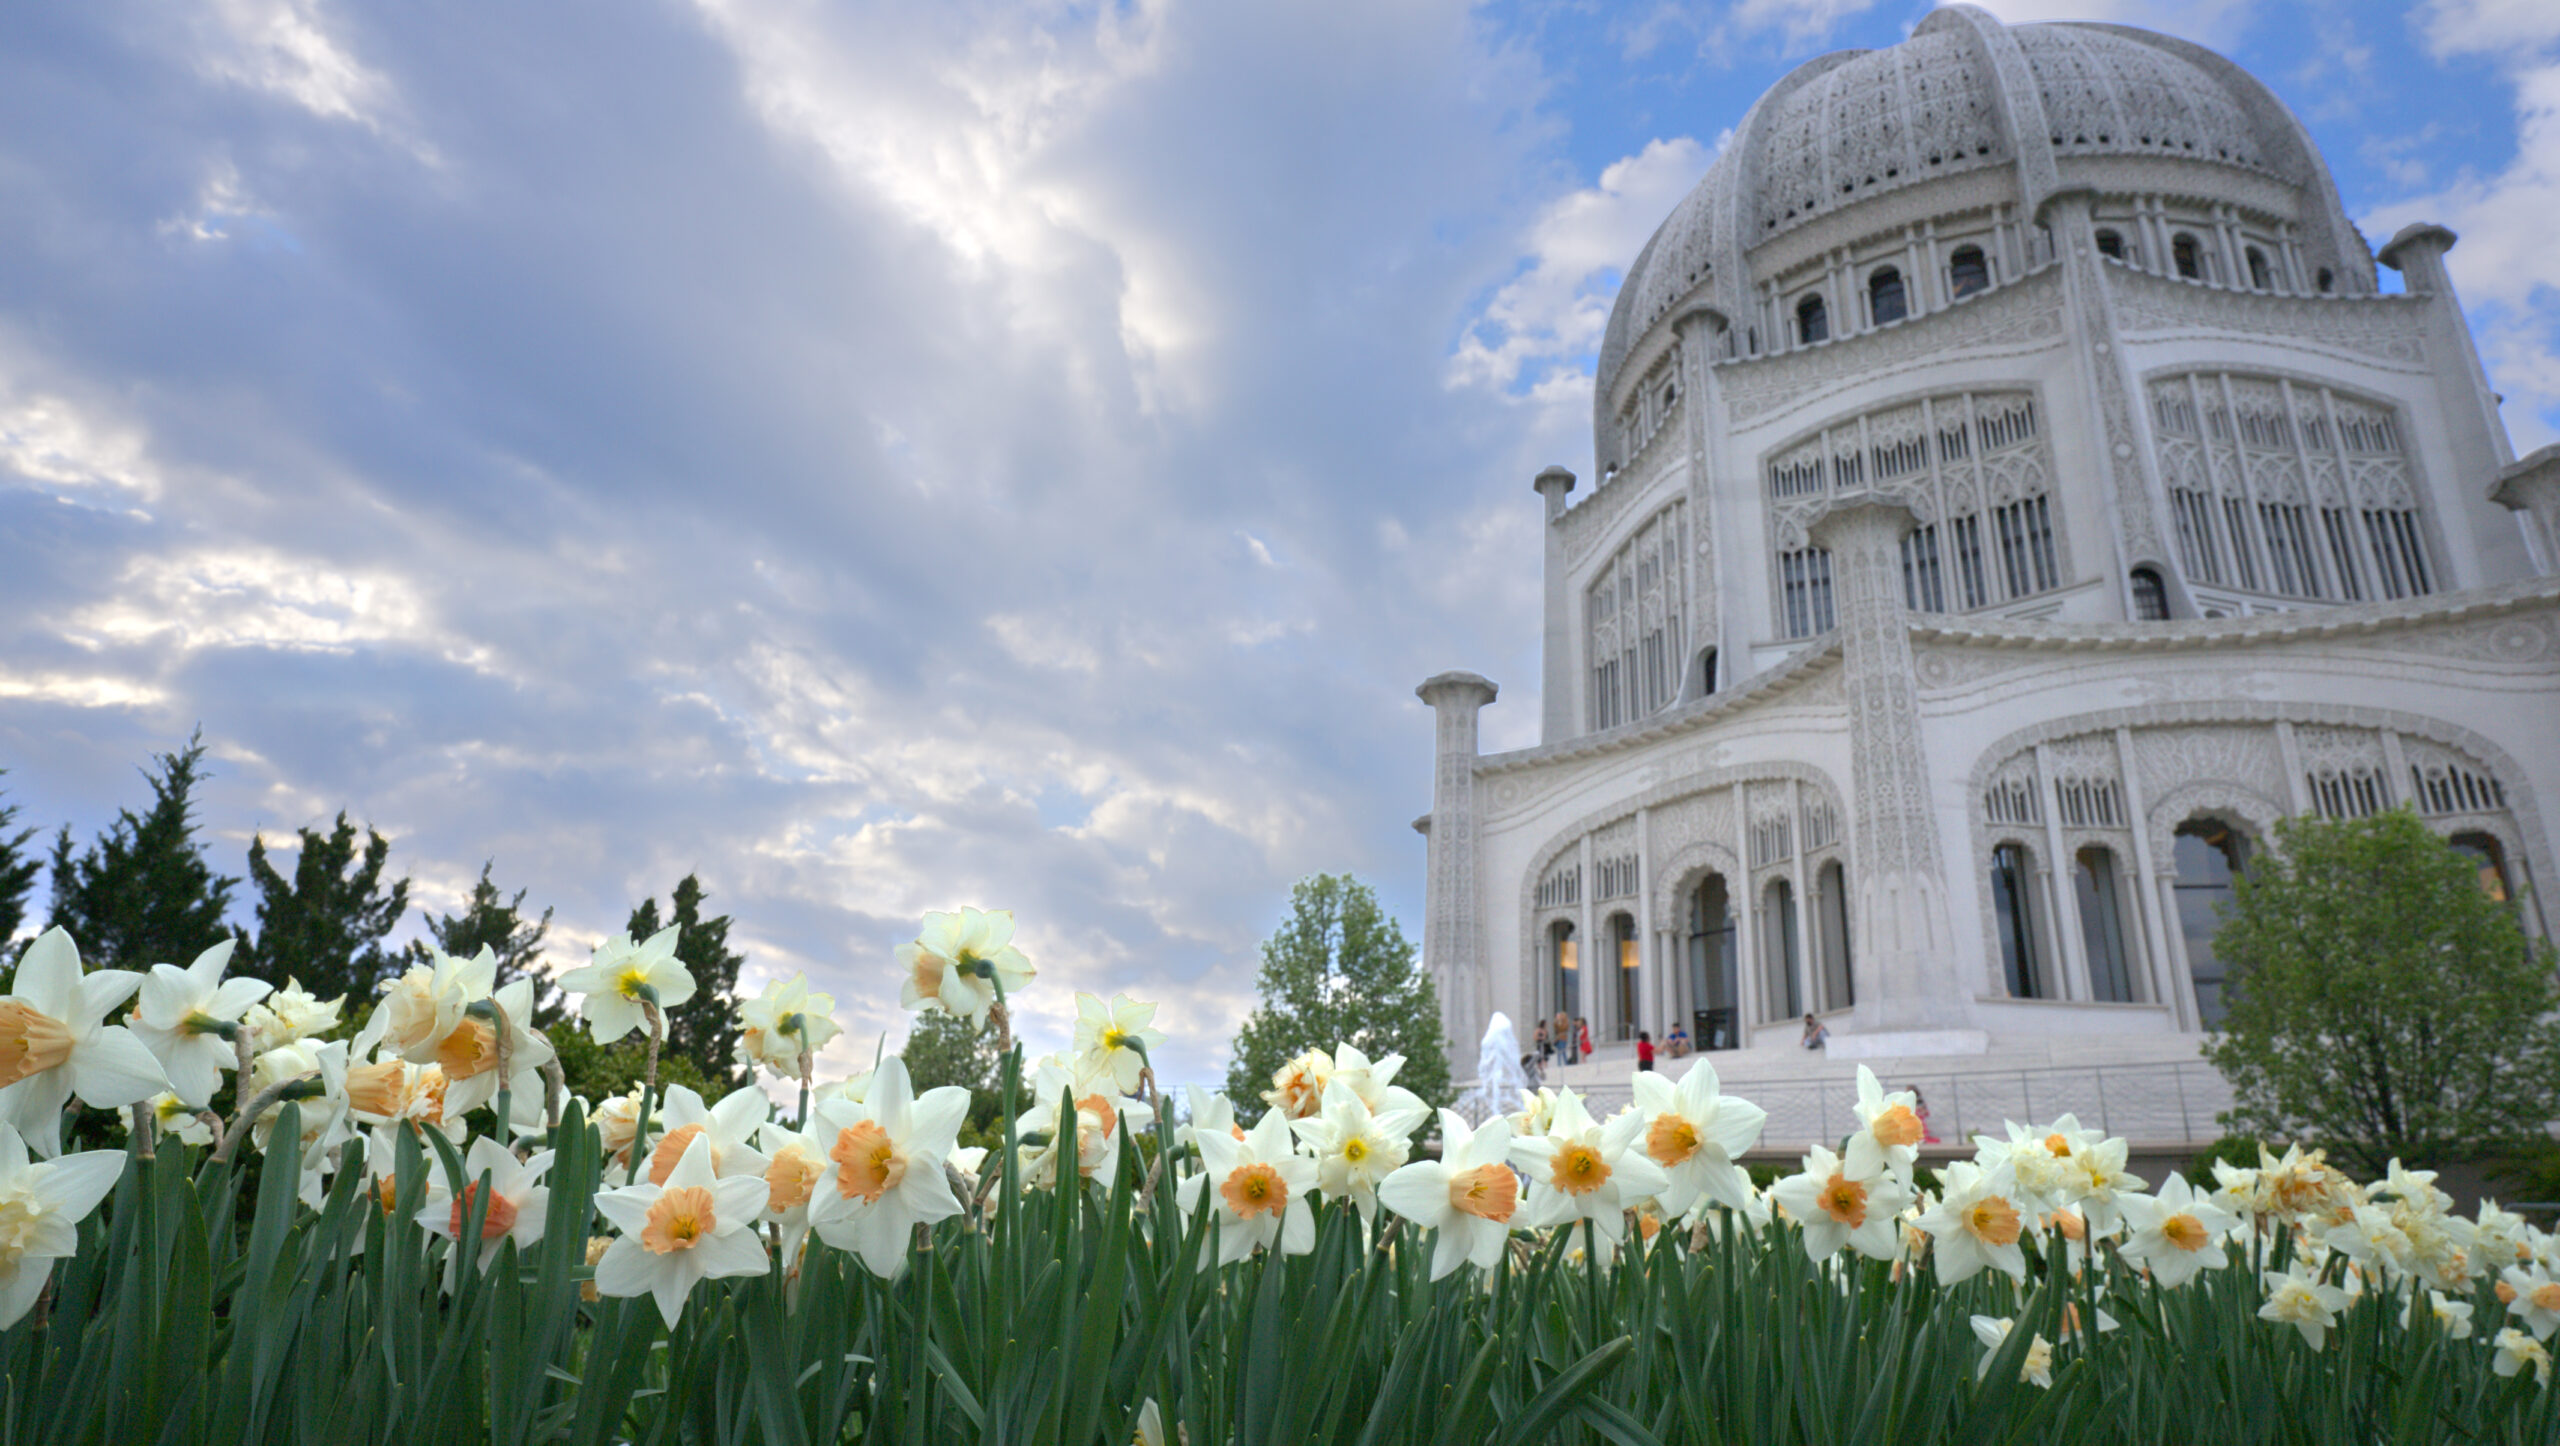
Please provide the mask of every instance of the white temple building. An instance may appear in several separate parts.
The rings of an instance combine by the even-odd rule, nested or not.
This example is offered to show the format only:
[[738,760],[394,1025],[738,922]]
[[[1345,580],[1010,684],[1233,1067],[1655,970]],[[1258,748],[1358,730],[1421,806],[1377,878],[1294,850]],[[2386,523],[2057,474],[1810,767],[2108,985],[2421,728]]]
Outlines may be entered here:
[[1627,272],[1597,365],[1594,484],[1552,467],[1534,481],[1546,513],[1541,744],[1482,755],[1477,716],[1497,690],[1475,673],[1441,673],[1418,690],[1438,718],[1424,940],[1454,1041],[1474,1042],[1496,1009],[1519,1021],[1582,1015],[1620,1080],[1634,1033],[1685,1027],[1703,1051],[1793,1048],[1809,1012],[1828,1023],[1831,1059],[2190,1059],[2221,1013],[2214,907],[2279,817],[2413,806],[2549,935],[2560,772],[2560,447],[2516,460],[2444,265],[2452,233],[2413,225],[2372,253],[2300,122],[2263,84],[2208,49],[2121,25],[2018,25],[1963,5],[1933,12],[1902,45],[1811,60],[1765,94]]

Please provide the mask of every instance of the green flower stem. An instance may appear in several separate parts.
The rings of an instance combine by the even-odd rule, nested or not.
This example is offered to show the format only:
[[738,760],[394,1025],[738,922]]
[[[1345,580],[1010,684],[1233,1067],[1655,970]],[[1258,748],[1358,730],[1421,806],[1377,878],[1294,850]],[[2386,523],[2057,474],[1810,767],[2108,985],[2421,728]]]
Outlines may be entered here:
[[643,1089],[629,1152],[625,1185],[636,1183],[656,1089],[658,1059],[664,1035],[664,1016],[653,998],[645,998],[640,1002],[650,1031],[644,1073]]

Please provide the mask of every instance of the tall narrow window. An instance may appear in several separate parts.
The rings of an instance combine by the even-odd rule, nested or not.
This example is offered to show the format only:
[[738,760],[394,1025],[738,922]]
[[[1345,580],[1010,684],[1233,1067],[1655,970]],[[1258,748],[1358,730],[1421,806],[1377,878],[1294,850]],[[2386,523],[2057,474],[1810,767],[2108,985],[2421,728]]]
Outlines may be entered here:
[[2271,289],[2271,278],[2269,265],[2263,252],[2253,246],[2245,249],[2245,259],[2250,274],[2251,286],[2262,291]]
[[1961,298],[1987,289],[1991,282],[1991,273],[1985,253],[1978,247],[1969,245],[1953,251],[1949,263],[1950,296]]
[[1901,548],[1907,607],[1913,611],[1942,612],[1946,610],[1945,590],[1936,525],[1930,524],[1903,537]]
[[2024,850],[2017,844],[2001,844],[1994,849],[1990,874],[1995,921],[2009,994],[2018,998],[2045,998],[2032,898],[2032,877]]
[[1797,329],[1800,343],[1808,345],[1826,340],[1828,335],[1827,310],[1822,297],[1814,295],[1805,297],[1796,308]]
[[2195,236],[2182,232],[2174,235],[2171,246],[2173,265],[2177,276],[2187,279],[2202,279],[2201,255]]
[[1800,943],[1791,883],[1782,879],[1773,882],[1765,893],[1766,911],[1760,933],[1764,942],[1766,993],[1772,1018],[1793,1018],[1805,1012],[1799,969]]
[[1980,518],[1967,514],[1952,518],[1948,524],[1954,591],[1959,610],[1972,610],[1986,605],[1989,600],[1987,573],[1984,562]]
[[1690,696],[1694,698],[1708,696],[1719,688],[1717,649],[1710,647],[1700,650],[1691,670]]
[[1810,637],[1834,628],[1831,559],[1826,549],[1811,548],[1779,554],[1782,614],[1790,638]]
[[1825,864],[1815,877],[1817,927],[1820,937],[1823,1008],[1837,1010],[1854,1005],[1854,983],[1844,869],[1837,861]]
[[2095,240],[2098,251],[2103,256],[2120,261],[2126,259],[2126,250],[2120,233],[2112,229],[2101,229],[2096,232]]
[[2226,969],[2212,948],[2233,893],[2233,880],[2245,867],[2249,847],[2244,837],[2219,820],[2198,817],[2178,826],[2174,838],[2175,893],[2179,926],[2183,934],[2202,1026],[2208,1030],[2217,1029],[2225,1014]]
[[1629,1041],[1641,1026],[1639,978],[1640,952],[1633,918],[1623,913],[1612,916],[1611,924],[1617,975],[1613,1037]]
[[2055,560],[2047,499],[2039,496],[1999,507],[1994,513],[2005,580],[2010,597],[2022,597],[2058,586],[2059,579]]
[[2324,295],[2332,292],[2334,285],[2334,273],[2328,268],[2323,267],[2318,270],[2316,278],[2316,286],[2318,291]]
[[1872,324],[1880,326],[1903,319],[1907,313],[1904,281],[1895,267],[1880,267],[1870,275],[1868,288]]
[[1555,1010],[1571,1018],[1581,1016],[1582,1005],[1579,987],[1578,946],[1573,925],[1565,921],[1557,921],[1550,930],[1550,959]]
[[2094,845],[2080,849],[2075,859],[2074,886],[2089,965],[2092,993],[2098,1001],[2128,1003],[2136,999],[2115,860],[2111,850]]
[[2148,567],[2136,567],[2130,574],[2134,619],[2144,621],[2161,621],[2169,619],[2170,613],[2164,582],[2157,571]]
[[1688,964],[1694,1047],[1703,1050],[1719,1050],[1740,1047],[1737,932],[1728,890],[1722,875],[1710,875],[1690,893],[1689,910]]

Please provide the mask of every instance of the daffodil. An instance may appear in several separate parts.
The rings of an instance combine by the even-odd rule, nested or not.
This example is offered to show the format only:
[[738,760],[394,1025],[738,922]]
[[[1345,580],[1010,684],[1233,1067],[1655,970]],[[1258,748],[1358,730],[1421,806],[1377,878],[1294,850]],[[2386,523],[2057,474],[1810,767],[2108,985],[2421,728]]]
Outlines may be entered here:
[[[458,1193],[438,1170],[431,1169],[416,1222],[429,1232],[457,1243],[448,1261],[448,1286],[463,1250],[462,1241],[473,1208],[483,1211],[478,1234],[477,1267],[486,1271],[503,1244],[512,1239],[521,1253],[540,1241],[543,1233],[549,1195],[543,1179],[555,1156],[551,1150],[539,1151],[521,1162],[494,1138],[476,1138],[465,1158],[465,1183]],[[485,1206],[480,1205],[484,1175],[488,1192]]]
[[[1986,1352],[1977,1369],[1977,1378],[1987,1377],[1994,1359],[2015,1327],[2012,1318],[1997,1318],[1977,1314],[1970,1318],[1971,1327]],[[2032,1337],[2021,1365],[2020,1380],[2048,1389],[2052,1386],[2051,1374],[2053,1347],[2042,1335],[2038,1334]]]
[[342,1040],[319,1044],[307,1040],[263,1052],[254,1059],[243,1093],[253,1099],[280,1083],[311,1079],[317,1091],[296,1101],[278,1101],[267,1106],[252,1123],[252,1138],[262,1152],[273,1151],[275,1133],[289,1102],[298,1107],[301,1174],[298,1183],[299,1198],[316,1209],[321,1203],[334,1147],[355,1135],[346,1093],[348,1042]]
[[2324,1347],[2326,1332],[2335,1322],[2337,1312],[2346,1309],[2350,1302],[2347,1291],[2322,1283],[2304,1261],[2297,1261],[2287,1272],[2262,1272],[2267,1298],[2257,1314],[2263,1319],[2295,1326],[2313,1351]]
[[1306,1254],[1313,1249],[1315,1233],[1308,1195],[1316,1185],[1317,1163],[1295,1152],[1288,1118],[1273,1109],[1241,1141],[1204,1133],[1198,1137],[1204,1170],[1180,1183],[1177,1198],[1186,1213],[1197,1209],[1203,1190],[1214,1191],[1212,1218],[1217,1227],[1215,1260],[1222,1265],[1244,1260],[1258,1247],[1284,1256]]
[[2501,1272],[2501,1279],[2508,1289],[2499,1292],[2510,1313],[2518,1318],[2537,1340],[2549,1340],[2560,1325],[2560,1283],[2546,1266],[2537,1263],[2532,1268],[2508,1267]]
[[780,1238],[780,1257],[786,1269],[795,1268],[810,1230],[809,1207],[818,1189],[826,1180],[831,1164],[828,1153],[830,1133],[821,1120],[816,1130],[803,1131],[775,1121],[761,1125],[758,1136],[759,1154],[764,1161],[763,1177],[768,1191],[763,1221],[777,1230]]
[[1121,1095],[1138,1093],[1141,1074],[1152,1051],[1162,1046],[1168,1037],[1151,1026],[1158,1006],[1133,1000],[1124,994],[1116,994],[1106,1003],[1097,995],[1079,992],[1075,997],[1078,1013],[1071,1044],[1080,1068],[1110,1077]]
[[1512,1140],[1508,1157],[1529,1179],[1529,1192],[1522,1223],[1533,1230],[1578,1221],[1589,1221],[1605,1261],[1625,1234],[1625,1211],[1642,1199],[1657,1197],[1671,1186],[1668,1177],[1636,1144],[1647,1121],[1631,1110],[1602,1123],[1592,1120],[1580,1096],[1569,1089],[1560,1092],[1546,1133]]
[[[542,1083],[539,1068],[556,1057],[548,1038],[530,1027],[534,1006],[532,980],[520,978],[495,991],[488,1010],[471,1007],[437,1046],[434,1058],[446,1081],[444,1111],[456,1119],[494,1100],[502,1087],[510,1091],[511,1114],[538,1119]],[[503,1019],[509,1042],[504,1075],[499,1068],[498,1029]]]
[[1817,1144],[1803,1157],[1804,1170],[1773,1185],[1768,1193],[1799,1225],[1809,1257],[1823,1261],[1845,1245],[1872,1259],[1891,1260],[1899,1254],[1900,1214],[1915,1198],[1880,1151],[1865,1155],[1866,1173],[1859,1173],[1844,1158]]
[[117,1110],[173,1087],[155,1056],[128,1028],[102,1021],[139,988],[141,977],[127,970],[83,971],[71,936],[58,926],[43,932],[21,955],[7,996],[0,998],[0,1120],[14,1126],[27,1148],[49,1160],[60,1152],[61,1115],[74,1094],[91,1107]]
[[651,1122],[662,1129],[643,1166],[643,1173],[654,1182],[664,1184],[675,1165],[698,1138],[707,1142],[712,1169],[717,1177],[762,1176],[769,1162],[752,1144],[771,1112],[771,1104],[760,1088],[749,1084],[727,1094],[715,1105],[706,1105],[699,1093],[684,1085],[667,1086],[661,1110]]
[[2530,1366],[2538,1383],[2548,1384],[2552,1371],[2552,1357],[2547,1347],[2539,1340],[2512,1327],[2502,1329],[2495,1339],[2492,1369],[2499,1377],[2513,1377]]
[[1331,1055],[1319,1048],[1312,1048],[1282,1064],[1272,1077],[1272,1088],[1264,1092],[1263,1099],[1273,1110],[1290,1119],[1309,1118],[1320,1109],[1325,1088],[1331,1078],[1334,1066]]
[[962,1212],[943,1169],[970,1106],[967,1089],[944,1085],[915,1096],[902,1059],[884,1060],[863,1103],[830,1102],[821,1112],[831,1169],[815,1190],[809,1209],[810,1226],[830,1245],[856,1253],[879,1278],[892,1279],[904,1268],[915,1226],[932,1224]]
[[897,947],[896,956],[907,973],[901,991],[902,1006],[911,1009],[938,1008],[973,1022],[983,1022],[997,999],[999,983],[1007,996],[1021,991],[1035,975],[1028,959],[1011,943],[1015,927],[1012,912],[964,908],[957,913],[927,912],[917,939]]
[[1745,1100],[1721,1096],[1719,1079],[1709,1062],[1699,1058],[1675,1086],[1653,1071],[1639,1071],[1632,1077],[1633,1109],[1643,1120],[1642,1143],[1647,1157],[1667,1175],[1671,1184],[1659,1201],[1666,1216],[1682,1216],[1702,1196],[1737,1210],[1750,1195],[1748,1179],[1734,1162],[1758,1143],[1767,1113]]
[[786,1080],[800,1079],[818,1051],[841,1032],[831,1016],[836,1004],[832,996],[810,990],[805,974],[796,973],[787,980],[769,980],[757,997],[740,1005],[740,1036],[735,1050],[740,1064],[750,1069],[761,1067]]
[[420,1065],[435,1060],[440,1047],[463,1020],[471,1005],[489,998],[495,989],[496,958],[486,945],[472,957],[460,960],[428,945],[426,962],[412,966],[390,985],[353,1042],[352,1053],[359,1058],[381,1049]]
[[1974,1161],[1952,1161],[1942,1176],[1943,1192],[1938,1204],[1915,1222],[1931,1235],[1937,1280],[1944,1286],[1966,1280],[1989,1265],[2023,1280],[2026,1266],[2018,1243],[2025,1213],[2007,1191],[2006,1182],[1986,1174]]
[[197,1105],[210,1105],[225,1070],[236,1067],[238,1053],[233,1042],[247,1010],[272,992],[272,984],[251,978],[222,978],[236,942],[227,939],[202,952],[188,968],[156,963],[140,982],[132,1032],[160,1062],[175,1093]]
[[435,1129],[458,1143],[467,1134],[467,1126],[460,1113],[446,1110],[447,1083],[440,1065],[413,1065],[395,1055],[347,1068],[343,1087],[350,1114],[360,1124],[371,1126],[400,1123],[419,1128]]
[[645,1181],[596,1193],[595,1208],[621,1233],[595,1263],[594,1284],[601,1295],[617,1297],[653,1296],[668,1327],[672,1329],[693,1286],[702,1279],[761,1275],[772,1265],[756,1228],[768,1194],[764,1180],[750,1175],[720,1180],[712,1171],[707,1140],[693,1141],[662,1184]]
[[16,1324],[36,1302],[48,1279],[53,1261],[77,1253],[78,1227],[114,1186],[125,1168],[126,1156],[122,1150],[81,1151],[49,1162],[33,1162],[16,1127],[0,1121],[0,1330]]
[[1364,1220],[1375,1217],[1378,1184],[1409,1160],[1411,1134],[1424,1118],[1419,1112],[1397,1111],[1374,1113],[1339,1073],[1329,1085],[1319,1112],[1314,1117],[1290,1121],[1295,1138],[1318,1162],[1318,1188],[1329,1197],[1354,1200]]
[[1333,1052],[1331,1073],[1327,1083],[1337,1078],[1352,1090],[1374,1113],[1407,1112],[1419,1121],[1430,1116],[1430,1108],[1420,1097],[1392,1082],[1406,1061],[1402,1054],[1390,1054],[1372,1062],[1359,1047],[1341,1042]]
[[1184,1086],[1189,1120],[1174,1133],[1177,1145],[1196,1149],[1196,1135],[1205,1132],[1240,1139],[1243,1133],[1236,1123],[1233,1104],[1223,1092],[1206,1089],[1197,1085]]
[[1926,1131],[1914,1108],[1917,1096],[1911,1091],[1885,1092],[1871,1069],[1862,1063],[1857,1069],[1857,1097],[1852,1107],[1861,1127],[1848,1138],[1844,1162],[1854,1177],[1871,1178],[1881,1168],[1889,1168],[1907,1177],[1916,1162],[1918,1145],[1924,1141]]
[[[2449,1339],[2467,1339],[2472,1335],[2475,1306],[2471,1301],[2451,1299],[2438,1290],[2425,1289],[2429,1312]],[[2408,1329],[2412,1324],[2419,1291],[2413,1290],[2401,1311],[2399,1322],[2403,1329]]]
[[2239,1224],[2238,1218],[2206,1197],[2198,1196],[2183,1176],[2171,1174],[2155,1196],[2127,1195],[2120,1204],[2130,1235],[2118,1246],[2120,1255],[2146,1265],[2158,1287],[2180,1289],[2202,1270],[2223,1268],[2229,1260],[2220,1242]]
[[1118,1095],[1110,1077],[1072,1070],[1070,1061],[1054,1056],[1036,1065],[1033,1074],[1034,1103],[1017,1119],[1019,1178],[1029,1188],[1053,1188],[1057,1183],[1061,1144],[1073,1140],[1077,1175],[1106,1191],[1113,1185],[1129,1130],[1149,1128],[1155,1119],[1150,1106]]
[[289,978],[286,984],[249,1008],[242,1016],[242,1023],[255,1037],[257,1049],[266,1049],[327,1033],[339,1024],[345,996],[322,1001],[308,992],[297,979]]
[[1497,1117],[1473,1129],[1460,1114],[1441,1110],[1441,1158],[1411,1162],[1390,1173],[1376,1188],[1379,1201],[1417,1227],[1435,1231],[1432,1280],[1442,1279],[1467,1262],[1490,1271],[1499,1259],[1519,1204],[1520,1179],[1507,1161],[1512,1129],[1507,1118]]
[[174,1092],[165,1091],[142,1103],[161,1133],[191,1145],[204,1146],[212,1144],[216,1137],[214,1127],[200,1110],[179,1098]]
[[563,973],[558,984],[564,991],[581,996],[580,1009],[597,1043],[609,1043],[645,1026],[644,1004],[653,1004],[663,1012],[688,1002],[695,992],[695,981],[676,953],[680,926],[670,925],[636,945],[627,934],[617,934],[594,950],[588,965]]

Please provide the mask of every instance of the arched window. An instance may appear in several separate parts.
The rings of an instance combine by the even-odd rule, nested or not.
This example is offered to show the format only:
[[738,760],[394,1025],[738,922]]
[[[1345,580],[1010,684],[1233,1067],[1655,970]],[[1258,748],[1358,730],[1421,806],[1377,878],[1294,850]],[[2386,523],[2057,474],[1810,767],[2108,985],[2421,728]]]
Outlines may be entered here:
[[1700,650],[1692,666],[1690,696],[1694,698],[1707,696],[1715,692],[1719,686],[1717,649],[1712,646]]
[[2316,289],[2323,294],[2329,294],[2334,288],[2334,273],[2328,268],[2323,267],[2318,270],[2316,276]]
[[2455,834],[2448,841],[2453,849],[2476,860],[2481,888],[2492,898],[2503,903],[2515,897],[2509,885],[2502,845],[2493,835],[2474,831]]
[[1700,1050],[1734,1049],[1740,1045],[1737,931],[1726,883],[1721,875],[1710,875],[1690,893],[1688,952],[1694,1047]]
[[2218,1027],[2225,1013],[2226,968],[2212,948],[2224,911],[2234,894],[2233,881],[2245,868],[2249,847],[2245,837],[2218,819],[2198,818],[2179,825],[2174,836],[2175,893],[2179,919],[2197,998],[2200,1024],[2209,1031]]
[[2181,232],[2174,236],[2172,242],[2172,259],[2176,275],[2188,279],[2202,279],[2201,257],[2197,241],[2193,235]]
[[1828,335],[1827,310],[1823,299],[1817,295],[1804,297],[1797,305],[1795,313],[1800,344],[1812,344],[1826,340]]
[[1771,1019],[1793,1019],[1806,1012],[1799,976],[1800,944],[1791,883],[1782,879],[1774,881],[1764,894],[1765,909],[1760,934],[1764,944],[1765,997]]
[[2126,251],[2121,234],[2113,229],[2099,229],[2095,235],[2096,246],[2101,255],[2120,261],[2126,259]]
[[1758,353],[1757,326],[1748,327],[1746,333],[1747,337],[1749,354],[1756,356]]
[[1840,1009],[1854,1005],[1854,983],[1844,869],[1837,861],[1825,864],[1816,875],[1815,917],[1821,952],[1822,1002],[1825,1009]]
[[1550,928],[1549,961],[1553,978],[1554,1011],[1572,1018],[1581,1016],[1582,1008],[1579,986],[1578,950],[1574,927],[1569,921],[1558,921]]
[[2261,291],[2271,289],[2271,277],[2267,259],[2261,250],[2253,246],[2245,249],[2244,256],[2250,275],[2251,285]]
[[1905,287],[1898,270],[1887,265],[1870,274],[1868,286],[1871,322],[1879,326],[1903,319],[1907,314]]
[[2074,877],[2075,894],[2086,948],[2093,996],[2099,1001],[2132,1003],[2137,999],[2116,862],[2110,849],[2093,845],[2081,848],[2075,858]]
[[1994,848],[1990,876],[1995,920],[2008,992],[2016,998],[2047,998],[2032,899],[2032,873],[2023,847],[2006,842]]
[[2151,567],[2135,567],[2130,574],[2134,619],[2145,621],[2167,621],[2171,616],[2164,582],[2160,574]]
[[1620,913],[1612,917],[1611,924],[1617,975],[1613,1038],[1630,1041],[1640,1026],[1640,993],[1638,980],[1640,953],[1634,920],[1628,914]]
[[1950,295],[1960,299],[1987,289],[1992,281],[1989,264],[1985,254],[1979,247],[1969,245],[1957,249],[1950,257],[1949,268]]

